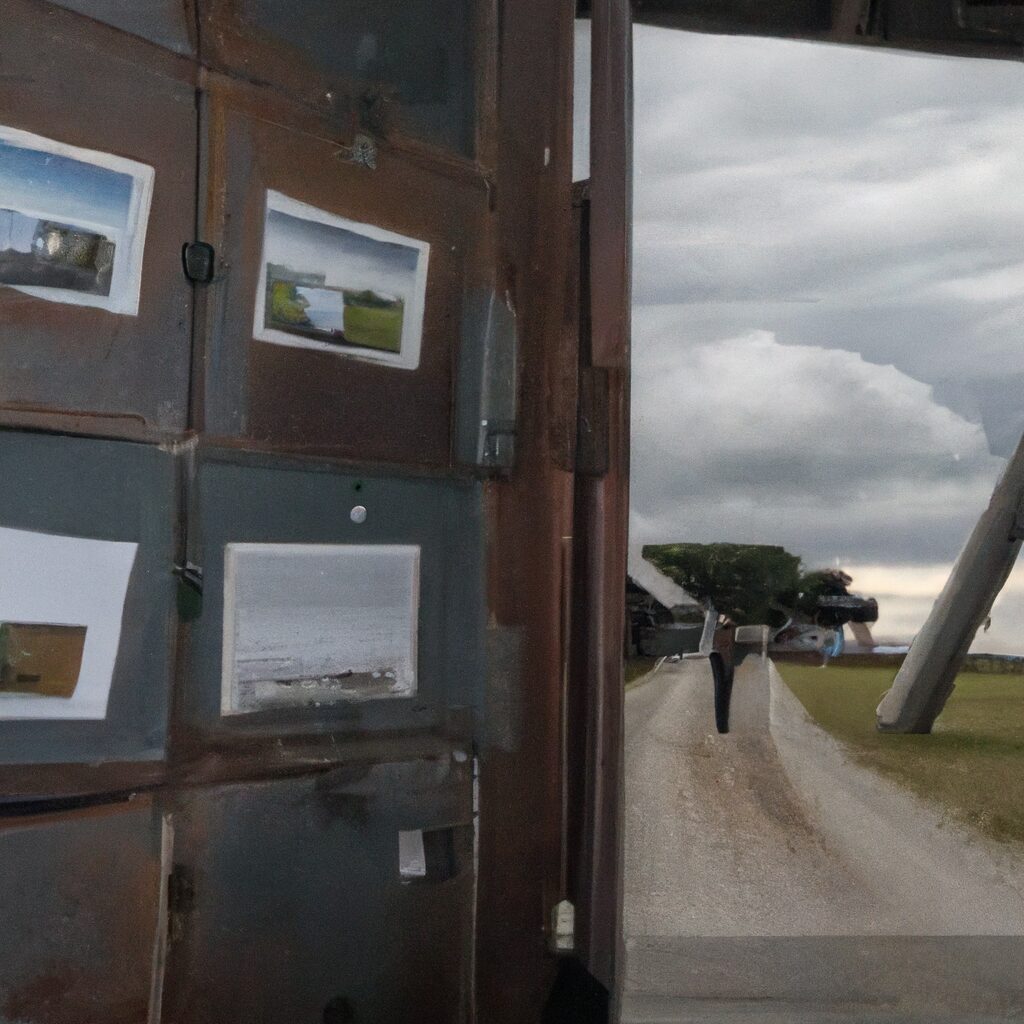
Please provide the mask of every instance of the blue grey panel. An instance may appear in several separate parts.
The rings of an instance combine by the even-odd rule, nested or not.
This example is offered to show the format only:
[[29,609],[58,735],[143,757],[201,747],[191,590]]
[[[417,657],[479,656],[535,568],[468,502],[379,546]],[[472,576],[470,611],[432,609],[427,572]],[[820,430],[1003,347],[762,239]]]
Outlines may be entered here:
[[102,810],[94,810],[58,819],[0,821],[0,1024],[137,1024],[147,1019],[160,887],[161,817],[144,801]]
[[[331,776],[188,792],[175,819],[176,874],[188,896],[189,911],[169,955],[164,1024],[231,1024],[362,1021],[456,1021],[466,1019],[471,946],[473,881],[470,776],[467,765],[417,762],[405,773],[423,810],[420,825],[449,824],[450,866],[443,880],[403,883],[400,873],[398,830],[418,827],[406,809],[391,806],[391,772],[376,780],[370,771],[358,796],[338,792]],[[461,821],[435,817],[444,810],[461,812]]]
[[150,41],[167,49],[186,55],[193,55],[194,18],[186,9],[186,0],[86,0],[51,0],[56,4]]
[[[182,686],[186,715],[192,725],[231,731],[280,731],[347,732],[434,727],[443,720],[445,709],[477,707],[483,676],[483,525],[480,484],[465,480],[361,476],[325,467],[249,456],[206,454],[200,460],[190,518],[190,559],[203,567],[203,612],[191,626],[190,654]],[[288,711],[266,711],[221,717],[221,699],[225,545],[231,542],[309,544],[420,545],[418,691],[415,698],[391,698]],[[357,505],[366,509],[365,522],[354,523],[350,511]]]
[[0,478],[3,482],[0,527],[85,538],[138,543],[138,549],[126,596],[122,629],[105,720],[0,720],[0,764],[78,763],[104,761],[160,759],[164,753],[172,653],[175,636],[175,522],[178,510],[174,457],[156,446],[0,431]]

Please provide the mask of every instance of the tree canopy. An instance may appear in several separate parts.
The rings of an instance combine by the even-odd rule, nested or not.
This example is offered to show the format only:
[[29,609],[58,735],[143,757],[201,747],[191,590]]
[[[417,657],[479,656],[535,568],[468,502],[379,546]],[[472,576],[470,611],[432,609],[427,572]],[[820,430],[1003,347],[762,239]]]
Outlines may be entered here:
[[738,624],[757,624],[782,625],[797,605],[801,588],[801,559],[780,546],[722,543],[708,544],[679,543],[644,546],[643,557],[672,579],[698,601],[711,604]]

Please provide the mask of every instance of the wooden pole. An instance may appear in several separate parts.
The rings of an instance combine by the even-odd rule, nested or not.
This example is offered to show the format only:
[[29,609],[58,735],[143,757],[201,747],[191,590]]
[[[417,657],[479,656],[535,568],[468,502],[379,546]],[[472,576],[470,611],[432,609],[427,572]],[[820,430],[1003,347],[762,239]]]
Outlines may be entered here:
[[876,712],[879,731],[910,733],[928,733],[948,700],[974,637],[988,615],[1015,562],[1024,536],[1024,441],[1023,437],[994,491],[988,507],[979,520],[958,559],[923,628],[916,637],[891,689],[885,694]]

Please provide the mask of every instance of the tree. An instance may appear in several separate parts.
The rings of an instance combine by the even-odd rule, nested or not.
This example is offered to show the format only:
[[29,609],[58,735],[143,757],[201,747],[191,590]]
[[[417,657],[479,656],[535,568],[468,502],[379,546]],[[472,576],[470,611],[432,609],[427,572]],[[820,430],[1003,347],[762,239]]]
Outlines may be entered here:
[[271,315],[272,321],[286,324],[302,326],[308,325],[310,321],[306,311],[311,303],[298,293],[297,287],[293,282],[276,280],[271,283]]
[[680,543],[644,546],[642,555],[701,603],[710,604],[738,624],[765,624],[779,627],[786,622],[797,603],[801,585],[801,559],[778,546],[721,543],[710,544]]

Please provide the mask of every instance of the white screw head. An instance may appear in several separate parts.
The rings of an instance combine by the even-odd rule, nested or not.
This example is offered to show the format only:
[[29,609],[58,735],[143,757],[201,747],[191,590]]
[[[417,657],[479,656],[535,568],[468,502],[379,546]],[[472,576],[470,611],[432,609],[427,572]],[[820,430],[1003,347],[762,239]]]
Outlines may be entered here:
[[353,523],[360,524],[365,523],[367,516],[367,509],[361,505],[357,505],[351,509],[350,516]]

